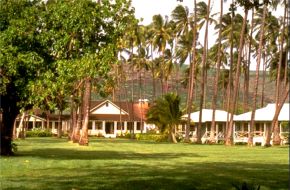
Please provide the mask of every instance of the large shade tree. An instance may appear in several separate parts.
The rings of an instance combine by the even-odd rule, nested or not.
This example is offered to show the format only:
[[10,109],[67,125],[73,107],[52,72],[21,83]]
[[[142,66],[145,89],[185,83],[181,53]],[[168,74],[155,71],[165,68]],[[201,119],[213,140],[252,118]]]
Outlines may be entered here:
[[[61,62],[65,63],[63,68],[71,67],[71,63],[76,63],[82,66],[84,73],[72,72],[67,74],[75,74],[75,77],[62,78],[64,80],[53,85],[72,84],[68,90],[74,91],[73,86],[82,78],[86,87],[83,101],[85,106],[84,113],[88,113],[89,103],[91,89],[91,82],[97,77],[107,73],[110,69],[109,64],[113,63],[116,56],[116,44],[120,36],[123,35],[126,29],[126,24],[131,17],[133,13],[130,7],[130,1],[124,0],[118,0],[113,3],[109,1],[105,0],[100,3],[89,1],[53,1],[41,2],[21,0],[0,1],[1,16],[0,21],[1,25],[0,36],[0,55],[1,77],[3,82],[1,82],[1,112],[2,116],[1,125],[1,155],[7,155],[12,154],[11,142],[13,123],[21,108],[28,109],[33,107],[41,98],[31,95],[34,91],[36,85],[46,84],[48,80],[62,76],[58,71]],[[83,134],[81,144],[87,144],[87,122],[83,122]],[[55,91],[42,94],[51,96]],[[52,73],[47,77],[42,77],[48,72]],[[61,85],[57,90],[62,93]],[[87,121],[88,115],[86,114],[84,120]]]

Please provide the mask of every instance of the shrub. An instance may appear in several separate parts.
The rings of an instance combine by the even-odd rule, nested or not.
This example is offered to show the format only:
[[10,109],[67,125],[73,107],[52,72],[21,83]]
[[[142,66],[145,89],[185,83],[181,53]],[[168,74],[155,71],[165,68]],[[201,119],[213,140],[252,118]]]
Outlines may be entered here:
[[236,142],[235,145],[247,145],[249,143],[245,142]]
[[12,142],[11,141],[12,152],[15,153],[17,152],[18,148],[16,143]]
[[136,134],[136,139],[139,140],[149,140],[157,142],[166,142],[168,140],[168,136],[163,134]]
[[27,131],[26,133],[26,137],[51,137],[53,136],[52,132],[48,130],[36,129],[37,130]]

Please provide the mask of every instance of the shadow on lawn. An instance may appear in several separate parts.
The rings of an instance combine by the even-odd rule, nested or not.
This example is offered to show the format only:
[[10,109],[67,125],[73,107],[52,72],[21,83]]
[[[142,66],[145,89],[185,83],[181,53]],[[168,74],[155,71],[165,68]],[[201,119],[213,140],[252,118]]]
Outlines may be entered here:
[[[55,168],[43,169],[46,175],[38,176],[20,176],[12,180],[21,185],[21,181],[30,180],[33,188],[22,187],[14,188],[9,188],[3,189],[17,189],[30,190],[34,188],[43,190],[50,189],[73,189],[77,190],[90,189],[110,189],[123,190],[164,189],[168,190],[189,189],[215,189],[220,190],[233,189],[232,184],[239,184],[242,182],[252,183],[256,185],[261,185],[261,189],[288,189],[288,179],[285,170],[289,166],[285,165],[280,165],[270,166],[266,164],[252,164],[239,162],[231,163],[221,163],[190,163],[178,165],[163,166],[161,165],[153,167],[142,165],[133,164],[131,165],[119,163],[120,164],[112,164],[108,163],[95,168],[91,167],[77,168],[72,169],[64,168]],[[65,169],[67,175],[61,176],[54,175]],[[265,171],[266,167],[270,169]]]
[[182,157],[203,157],[195,153],[138,153],[130,151],[98,151],[94,150],[90,151],[84,150],[79,150],[60,148],[45,148],[43,149],[34,149],[31,151],[23,151],[16,156],[25,156],[38,157],[47,159],[62,160],[127,160],[152,159],[156,160],[161,159],[170,159]]

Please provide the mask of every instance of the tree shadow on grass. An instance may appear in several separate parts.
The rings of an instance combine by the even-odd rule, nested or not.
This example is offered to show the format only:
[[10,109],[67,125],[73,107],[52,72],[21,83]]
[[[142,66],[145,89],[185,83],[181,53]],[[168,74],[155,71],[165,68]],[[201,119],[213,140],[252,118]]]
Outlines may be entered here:
[[[239,184],[246,181],[249,184],[261,185],[261,189],[288,189],[288,175],[284,169],[289,167],[285,164],[271,166],[267,164],[245,163],[241,162],[229,163],[222,162],[218,163],[185,163],[178,165],[163,166],[161,165],[153,167],[149,165],[144,165],[133,164],[129,165],[121,162],[117,164],[107,163],[101,166],[96,167],[64,168],[55,168],[43,169],[45,175],[39,176],[20,176],[14,179],[13,182],[19,184],[24,181],[28,180],[32,183],[30,187],[20,187],[3,188],[3,190],[11,189],[12,190],[21,189],[25,190],[40,189],[44,190],[57,189],[74,189],[78,190],[89,189],[103,189],[107,190],[112,189],[120,190],[159,189],[171,190],[186,189],[216,189],[218,190],[233,189],[232,184]],[[65,171],[67,175],[62,176],[58,176],[61,171]]]
[[37,157],[46,159],[61,160],[138,160],[143,159],[148,160],[152,159],[156,160],[161,159],[161,160],[166,159],[171,159],[183,157],[203,157],[195,153],[139,153],[131,151],[98,151],[94,150],[90,151],[84,150],[79,150],[63,148],[46,148],[42,149],[34,149],[30,151],[23,151],[16,156],[23,157],[27,156],[32,157]]

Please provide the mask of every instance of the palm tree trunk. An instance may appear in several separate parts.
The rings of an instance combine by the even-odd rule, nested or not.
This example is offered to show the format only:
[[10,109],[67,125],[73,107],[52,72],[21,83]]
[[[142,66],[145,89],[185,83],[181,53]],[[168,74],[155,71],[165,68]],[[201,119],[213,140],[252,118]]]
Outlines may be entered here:
[[88,77],[85,81],[85,88],[83,100],[83,117],[82,130],[79,142],[79,145],[85,145],[87,146],[89,142],[88,139],[88,128],[89,118],[89,114],[91,91],[91,79],[89,78]]
[[202,113],[203,105],[205,90],[205,75],[207,56],[207,55],[208,31],[209,17],[210,11],[210,5],[211,1],[209,0],[208,1],[207,11],[206,22],[205,31],[204,44],[202,60],[202,65],[201,82],[200,100],[199,109],[199,121],[197,129],[197,143],[200,144],[202,143],[201,139],[202,135],[201,136],[202,120]]
[[[237,66],[236,65],[235,83],[234,87],[233,98],[231,102],[230,109],[230,113],[234,113],[236,109],[237,100],[238,96],[239,85],[240,73],[240,69],[242,58],[242,54],[244,43],[244,39],[246,26],[248,13],[248,9],[245,9],[245,13],[244,17],[243,22],[240,39],[239,46]],[[227,131],[225,142],[225,145],[232,145],[233,143],[233,124],[234,126],[233,118],[234,114],[231,114],[230,116],[230,120],[229,125]]]
[[192,55],[190,58],[190,68],[189,79],[187,95],[187,114],[188,114],[186,127],[185,132],[185,142],[189,142],[190,125],[191,121],[191,117],[192,105],[193,97],[195,86],[195,74],[196,56],[195,58],[196,52],[196,47],[197,29],[197,25],[196,23],[197,19],[196,0],[194,0],[194,19],[193,38],[193,44],[192,42],[193,50]]
[[270,142],[271,140],[272,132],[273,130],[273,145],[280,145],[281,140],[279,134],[278,117],[285,101],[288,98],[289,94],[289,86],[286,87],[288,88],[284,91],[284,95],[282,97],[281,101],[277,104],[276,105],[275,113],[271,124],[271,130],[267,132],[267,134],[265,142],[265,146],[271,146]]
[[[281,82],[281,70],[283,58],[283,52],[284,38],[285,28],[286,20],[285,22],[287,9],[286,2],[285,0],[285,2],[284,13],[282,31],[281,36],[281,40],[280,45],[281,45],[279,57],[279,61],[277,77],[276,89],[275,98],[276,106],[276,110],[280,109],[279,108],[278,104],[280,101],[280,91],[282,90],[280,82]],[[274,123],[274,118],[272,124],[272,125],[273,129],[273,145],[279,145],[281,140],[278,132],[276,131],[279,131],[279,127],[278,124]],[[277,124],[275,125],[273,125],[273,124]],[[276,120],[275,122],[277,122]]]
[[152,87],[153,89],[152,88],[153,97],[153,101],[155,100],[156,96],[156,87],[155,72],[155,68],[153,56],[153,46],[152,44],[150,45],[151,51],[151,62],[152,66],[151,70],[152,74]]
[[217,100],[218,84],[220,72],[221,58],[221,37],[222,29],[221,24],[222,26],[223,7],[223,0],[221,0],[220,3],[221,7],[220,14],[219,26],[220,24],[219,33],[218,40],[219,38],[218,45],[218,53],[216,73],[214,81],[214,91],[212,101],[212,112],[213,110],[212,116],[211,129],[210,133],[210,137],[209,141],[210,143],[214,143],[215,141],[215,117]]
[[249,110],[249,88],[250,76],[249,78],[250,72],[251,56],[252,40],[254,25],[254,15],[255,9],[252,9],[252,18],[251,23],[250,36],[248,48],[248,53],[247,66],[245,74],[245,78],[244,79],[245,81],[244,96],[243,111],[246,112]]
[[253,104],[251,118],[249,135],[248,140],[248,146],[252,146],[253,144],[253,131],[255,124],[255,115],[257,100],[258,89],[259,77],[259,72],[262,55],[263,42],[264,34],[265,21],[267,12],[267,3],[265,3],[263,7],[263,19],[261,28],[260,32],[259,43],[258,54],[257,59],[256,70],[256,74],[254,87],[254,91]]
[[261,98],[261,107],[264,107],[264,102],[265,96],[264,98],[265,94],[265,88],[266,72],[266,56],[264,52],[263,57],[263,72],[262,83]]
[[[233,37],[233,30],[234,12],[234,4],[233,0],[232,0],[231,7],[231,32],[230,37],[230,65],[229,74],[229,78],[227,86],[227,96],[226,109],[228,113],[227,114],[226,131],[226,135],[231,132],[232,129],[229,128],[230,122],[230,114],[234,114],[233,113],[230,108],[232,95],[232,88],[233,70],[233,50],[234,46]],[[227,137],[225,135],[225,141]],[[231,142],[228,143],[231,144]],[[229,140],[230,142],[230,139]]]

